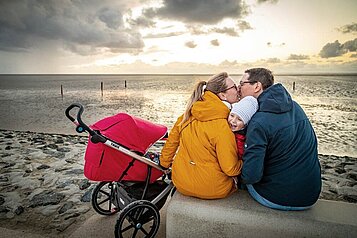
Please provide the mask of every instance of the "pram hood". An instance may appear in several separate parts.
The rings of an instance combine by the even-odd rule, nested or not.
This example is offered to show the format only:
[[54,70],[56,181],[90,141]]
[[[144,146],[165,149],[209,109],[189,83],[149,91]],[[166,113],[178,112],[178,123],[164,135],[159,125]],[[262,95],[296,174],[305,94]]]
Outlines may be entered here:
[[119,114],[109,117],[103,119],[90,126],[94,130],[98,130],[104,135],[110,139],[132,150],[140,153],[145,154],[148,148],[157,141],[163,137],[164,137],[167,132],[167,127],[162,125],[155,124],[150,122],[130,115],[125,113],[119,113]]
[[[145,120],[123,113],[119,113],[119,114],[109,117],[103,119],[90,126],[94,130],[98,130],[102,135],[132,151],[134,151],[142,155],[146,153],[150,146],[163,137],[164,137],[167,132],[167,127],[155,124]],[[84,175],[90,180],[99,181],[117,181],[123,173],[133,158],[126,154],[108,146],[102,143],[94,143],[89,139],[85,155]],[[133,165],[122,179],[128,181],[145,181],[147,173],[147,165],[136,159]],[[154,182],[158,178],[163,175],[162,171],[153,168],[150,179],[150,183]]]

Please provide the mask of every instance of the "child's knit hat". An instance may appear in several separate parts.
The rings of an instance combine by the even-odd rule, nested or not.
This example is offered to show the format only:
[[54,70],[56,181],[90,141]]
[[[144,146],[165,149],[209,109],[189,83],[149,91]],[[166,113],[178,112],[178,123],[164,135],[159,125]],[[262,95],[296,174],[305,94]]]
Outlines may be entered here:
[[237,103],[233,103],[232,106],[231,113],[233,113],[235,114],[243,121],[244,125],[247,125],[250,120],[255,113],[257,112],[258,108],[258,103],[257,99],[252,96],[246,96],[238,102]]

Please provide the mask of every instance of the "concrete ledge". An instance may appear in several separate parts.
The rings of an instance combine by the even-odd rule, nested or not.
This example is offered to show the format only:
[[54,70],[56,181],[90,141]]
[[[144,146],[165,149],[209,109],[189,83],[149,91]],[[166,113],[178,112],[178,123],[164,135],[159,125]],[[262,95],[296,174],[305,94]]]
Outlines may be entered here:
[[183,237],[181,238],[191,237],[285,237],[357,237],[357,205],[343,202],[319,200],[312,209],[305,211],[293,211],[289,212],[270,209],[263,206],[254,201],[250,196],[247,191],[240,191],[227,198],[218,200],[203,200],[185,196],[176,191],[168,204],[166,218],[166,238]]

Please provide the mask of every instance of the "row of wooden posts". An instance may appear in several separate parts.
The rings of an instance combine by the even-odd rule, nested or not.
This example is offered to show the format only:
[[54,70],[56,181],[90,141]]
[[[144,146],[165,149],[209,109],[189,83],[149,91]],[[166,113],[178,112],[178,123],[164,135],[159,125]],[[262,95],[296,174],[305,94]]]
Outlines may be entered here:
[[[104,84],[102,81],[100,84],[101,94],[102,98],[103,97],[104,85]],[[64,95],[63,90],[63,85],[60,86],[61,97],[63,98]],[[127,83],[125,79],[124,83],[124,87],[126,90],[127,86]]]
[[[103,98],[104,84],[102,81],[100,85],[101,91],[101,95]],[[63,85],[61,85],[61,95],[63,99]],[[292,88],[293,90],[294,91],[295,91],[295,87],[296,85],[294,80]],[[124,88],[127,88],[127,83],[125,79],[124,84]]]

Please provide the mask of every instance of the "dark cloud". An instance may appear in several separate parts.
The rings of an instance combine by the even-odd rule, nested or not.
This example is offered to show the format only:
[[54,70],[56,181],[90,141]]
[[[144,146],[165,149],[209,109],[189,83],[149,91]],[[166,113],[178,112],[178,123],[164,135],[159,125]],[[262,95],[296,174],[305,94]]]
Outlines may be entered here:
[[348,52],[356,52],[357,44],[357,37],[356,39],[349,41],[348,41],[343,44],[341,44],[337,39],[335,42],[331,43],[327,43],[322,49],[319,54],[322,58],[328,58],[340,56]]
[[101,51],[105,48],[107,51],[134,50],[141,49],[144,45],[140,34],[133,29],[125,29],[122,16],[123,6],[115,5],[108,5],[107,1],[83,1],[79,0],[75,1],[65,0],[61,1],[53,0],[44,1],[38,0],[19,1],[0,1],[0,49],[4,51],[9,51],[28,50],[34,47],[41,47],[42,42],[47,41],[56,41],[58,45],[62,46],[76,53],[85,54],[90,54]]
[[319,54],[322,58],[326,58],[335,57],[339,56],[345,53],[345,52],[342,47],[342,46],[337,39],[335,42],[331,43],[327,43],[322,49]]
[[356,52],[357,48],[357,37],[356,39],[349,41],[345,42],[342,46],[342,48],[346,50],[347,51],[352,52]]
[[210,44],[211,42],[211,45],[215,46],[219,46],[220,44],[218,40],[219,39],[213,39],[215,40],[211,40]]
[[348,24],[341,27],[337,29],[339,31],[343,33],[357,33],[357,23],[350,23],[352,24]]
[[109,7],[107,7],[100,9],[97,13],[98,17],[101,21],[105,23],[108,28],[117,29],[121,26],[123,25],[123,17],[121,13],[117,10],[108,8]]
[[303,55],[291,54],[288,58],[288,60],[307,60],[311,58],[307,55]]
[[194,48],[198,45],[197,44],[196,45],[194,41],[189,41],[185,43],[185,46],[189,48]]
[[164,0],[161,8],[152,9],[152,8],[145,12],[145,15],[151,14],[157,17],[164,18],[181,21],[187,23],[211,24],[215,24],[226,18],[239,18],[246,14],[247,6],[240,0],[225,0],[222,4],[222,0]]

